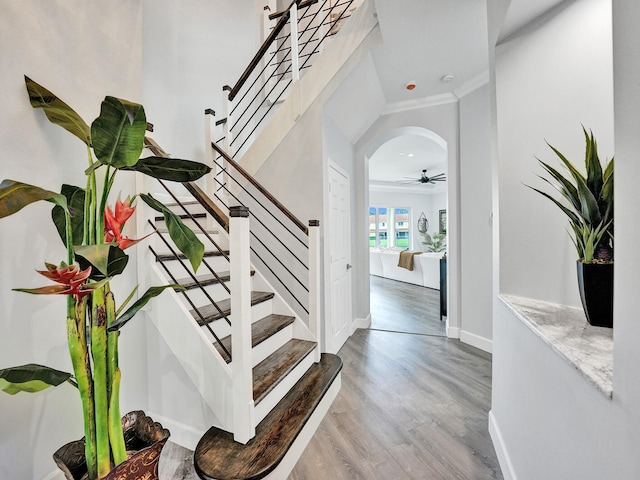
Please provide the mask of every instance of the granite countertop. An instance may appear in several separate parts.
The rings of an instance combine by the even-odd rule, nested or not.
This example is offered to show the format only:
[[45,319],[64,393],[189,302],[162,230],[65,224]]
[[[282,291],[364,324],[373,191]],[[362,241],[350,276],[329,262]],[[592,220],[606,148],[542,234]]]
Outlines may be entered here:
[[592,326],[587,323],[583,309],[564,305],[555,304],[527,298],[509,295],[500,295],[501,300],[535,333],[557,353],[608,397],[612,399],[613,391],[613,330],[609,328]]

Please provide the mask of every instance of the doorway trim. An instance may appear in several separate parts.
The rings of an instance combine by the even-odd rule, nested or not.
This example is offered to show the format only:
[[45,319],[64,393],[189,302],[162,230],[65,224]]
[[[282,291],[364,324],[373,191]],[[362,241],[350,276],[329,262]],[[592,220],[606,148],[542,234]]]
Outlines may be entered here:
[[[358,176],[363,185],[364,195],[364,205],[368,210],[369,198],[369,159],[380,146],[393,138],[403,135],[416,135],[426,137],[442,146],[446,149],[447,155],[447,254],[448,259],[447,286],[447,338],[460,338],[461,325],[460,312],[460,223],[459,200],[459,153],[456,147],[452,149],[444,138],[429,128],[416,125],[412,125],[393,129],[382,132],[373,138],[364,148],[363,168],[359,169]],[[364,235],[368,235],[368,230],[362,229],[362,235],[358,232],[356,241],[357,249],[367,247],[366,255],[356,255],[360,258],[366,258],[366,273],[368,278],[370,270],[369,265],[368,242]]]

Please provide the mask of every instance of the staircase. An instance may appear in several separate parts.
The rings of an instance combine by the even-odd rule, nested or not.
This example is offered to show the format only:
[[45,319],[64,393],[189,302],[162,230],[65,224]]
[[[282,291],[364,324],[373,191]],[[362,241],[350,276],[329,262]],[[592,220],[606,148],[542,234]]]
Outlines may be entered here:
[[[167,189],[169,199],[161,197],[205,245],[203,263],[195,273],[184,256],[178,252],[168,235],[164,217],[158,216],[147,222],[147,231],[156,231],[154,243],[145,254],[150,258],[151,267],[142,269],[149,285],[178,284],[171,295],[158,297],[153,309],[152,320],[219,421],[204,436],[196,448],[196,468],[201,478],[284,478],[291,469],[339,390],[341,362],[337,356],[320,353],[318,325],[296,313],[250,261],[249,210],[245,207],[231,207],[228,215],[195,185],[184,185],[189,193],[178,196]],[[240,459],[251,457],[251,451],[269,444],[269,456],[263,456],[257,472]],[[148,138],[147,143],[156,155],[164,152]],[[235,462],[218,457],[232,451]],[[247,476],[228,476],[230,471],[245,471]],[[310,231],[317,236],[317,221]],[[317,303],[309,300],[306,305]]]
[[[300,222],[232,158],[251,147],[251,141],[260,138],[258,127],[264,119],[276,120],[270,111],[299,87],[300,72],[320,53],[325,40],[334,35],[353,10],[354,0],[340,1],[294,0],[287,10],[268,15],[275,24],[263,46],[234,88],[225,87],[225,118],[214,123],[223,130],[223,138],[214,142],[207,137],[207,161],[216,171],[202,184],[186,183],[176,194],[163,184],[163,202],[179,215],[206,247],[203,262],[196,272],[167,237],[164,216],[137,225],[139,230],[158,232],[149,251],[139,250],[139,275],[144,285],[175,284],[175,290],[154,300],[151,320],[217,420],[195,446],[194,466],[201,479],[286,479],[340,389],[341,360],[335,355],[322,353],[320,308],[321,302],[320,221]],[[244,94],[242,88],[255,89],[251,74],[266,79],[258,96]],[[150,138],[145,142],[157,157],[167,155]],[[356,49],[371,27],[371,20],[351,48]],[[212,110],[207,110],[208,136],[213,132]],[[260,64],[266,65],[262,73],[254,70]],[[300,107],[296,94],[291,101]],[[242,103],[252,96],[250,106]]]

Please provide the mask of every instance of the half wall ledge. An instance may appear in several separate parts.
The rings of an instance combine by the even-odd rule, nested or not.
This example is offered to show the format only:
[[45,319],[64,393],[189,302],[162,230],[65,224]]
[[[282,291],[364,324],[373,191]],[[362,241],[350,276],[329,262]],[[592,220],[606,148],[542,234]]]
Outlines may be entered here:
[[509,295],[499,295],[500,300],[526,325],[550,347],[557,354],[581,373],[583,377],[592,383],[605,395],[610,399],[613,395],[613,330],[608,328],[592,326],[587,322],[584,311],[580,308],[545,302],[528,298]]

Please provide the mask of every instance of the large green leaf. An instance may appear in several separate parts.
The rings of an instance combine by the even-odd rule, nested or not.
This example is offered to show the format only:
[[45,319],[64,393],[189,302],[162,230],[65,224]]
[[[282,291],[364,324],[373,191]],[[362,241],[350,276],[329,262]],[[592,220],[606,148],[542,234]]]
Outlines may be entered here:
[[[64,184],[62,185],[61,194],[65,196],[69,210],[71,222],[72,240],[72,245],[79,245],[83,243],[84,227],[84,212],[85,190],[79,187]],[[60,206],[55,206],[52,210],[52,218],[54,223],[63,242],[66,247],[66,222],[64,210]]]
[[29,364],[20,366],[8,368],[0,370],[0,389],[9,394],[13,395],[20,392],[28,392],[32,393],[40,391],[52,386],[57,386],[71,378],[71,374],[40,365],[34,364]]
[[144,137],[146,129],[146,119],[143,106],[113,97],[107,96],[101,105],[100,116],[91,124],[91,135],[94,152],[100,162],[118,168],[132,165],[137,162],[144,146]]
[[[581,211],[581,205],[577,189],[570,180],[565,177],[559,172],[548,164],[539,160],[538,160],[545,170],[557,181],[560,186],[558,189],[561,193],[577,211]],[[543,177],[539,177],[541,178],[549,183],[552,183]]]
[[133,305],[114,322],[108,326],[108,330],[111,331],[119,330],[123,326],[141,309],[153,298],[159,295],[167,288],[178,288],[183,289],[184,287],[174,284],[169,285],[150,287]]
[[128,257],[118,246],[111,244],[103,244],[99,245],[88,245],[74,246],[75,255],[82,270],[91,265],[92,271],[90,278],[94,280],[99,280],[117,275],[123,272],[128,262]]
[[62,127],[83,141],[88,146],[91,142],[90,129],[86,122],[68,105],[51,92],[25,75],[25,81],[31,105],[35,108],[42,108],[49,120],[53,123]]
[[559,207],[567,216],[572,224],[577,224],[582,223],[580,219],[577,215],[556,199],[550,195],[543,191],[533,187],[526,185],[528,187],[547,198]]
[[63,195],[31,185],[11,180],[5,179],[0,184],[0,218],[6,217],[15,213],[24,207],[36,201],[44,200],[52,202],[66,210],[67,206],[66,198]]
[[171,181],[182,182],[190,182],[198,179],[211,171],[211,168],[201,163],[187,160],[153,156],[151,157],[141,158],[137,163],[131,166],[122,168],[124,170],[130,170],[140,172],[154,178]]
[[601,163],[597,151],[597,143],[592,133],[589,134],[583,126],[586,146],[585,151],[585,163],[587,174],[587,185],[591,192],[593,192],[594,196],[598,197],[602,188],[603,182],[603,175]]
[[181,219],[162,204],[149,195],[145,194],[140,194],[140,198],[152,208],[164,215],[165,222],[170,236],[176,246],[189,260],[195,273],[201,263],[204,253],[204,244],[196,237],[195,233],[184,224]]

